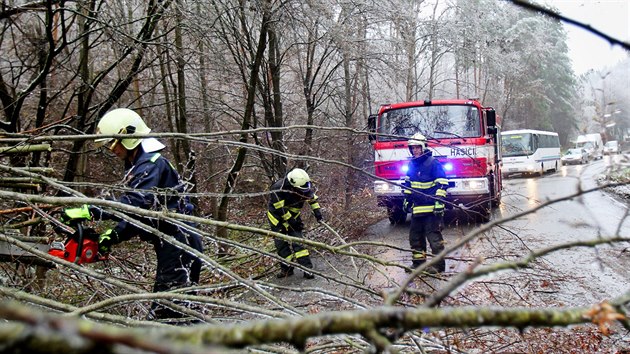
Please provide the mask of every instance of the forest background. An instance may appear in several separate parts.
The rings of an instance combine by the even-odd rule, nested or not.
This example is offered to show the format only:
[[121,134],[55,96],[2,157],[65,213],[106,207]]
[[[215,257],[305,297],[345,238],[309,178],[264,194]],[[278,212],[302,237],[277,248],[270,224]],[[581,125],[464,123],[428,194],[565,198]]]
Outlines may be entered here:
[[[115,157],[95,148],[89,140],[101,115],[115,107],[134,108],[169,149],[167,154],[189,185],[206,238],[204,284],[215,284],[224,296],[235,283],[249,291],[261,290],[248,278],[261,279],[274,270],[273,239],[259,235],[265,227],[266,189],[293,167],[306,168],[317,186],[329,224],[350,240],[357,239],[370,224],[384,216],[371,195],[372,152],[366,133],[366,117],[384,103],[441,98],[478,98],[484,105],[494,107],[502,118],[503,130],[525,128],[557,131],[565,148],[581,132],[600,132],[614,136],[629,125],[628,59],[605,71],[593,71],[578,77],[572,71],[563,27],[557,20],[504,1],[363,1],[357,2],[317,1],[115,1],[2,1],[0,88],[2,143],[13,152],[4,150],[2,203],[5,228],[29,237],[53,237],[50,212],[58,206],[87,202],[124,210],[101,199],[121,192],[122,165]],[[102,276],[70,267],[46,278],[10,263],[2,264],[3,286],[36,294],[38,303],[60,310],[61,304],[78,307],[123,294],[141,293],[147,301],[153,272],[150,248],[142,243],[130,243],[115,265],[101,270],[111,277],[128,279],[122,284],[103,281]],[[143,305],[124,302],[110,310],[113,316],[143,319]],[[294,312],[286,307],[278,313],[252,311],[251,317],[283,317]],[[379,335],[372,335],[370,342],[378,347]],[[57,283],[65,286],[50,287],[51,276]],[[140,288],[128,288],[129,278]],[[614,121],[616,131],[605,129]],[[323,236],[315,241],[331,243]]]

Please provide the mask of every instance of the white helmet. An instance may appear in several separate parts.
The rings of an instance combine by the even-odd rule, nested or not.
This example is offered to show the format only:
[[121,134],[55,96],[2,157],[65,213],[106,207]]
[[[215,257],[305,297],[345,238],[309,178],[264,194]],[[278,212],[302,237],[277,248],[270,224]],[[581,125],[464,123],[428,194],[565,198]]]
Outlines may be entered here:
[[420,133],[415,133],[408,141],[408,146],[411,151],[411,146],[422,146],[423,150],[427,149],[426,148],[426,137]]
[[288,173],[286,178],[287,178],[289,182],[293,187],[305,192],[311,189],[310,177],[305,170],[299,168],[295,168]]
[[[151,130],[137,113],[132,110],[125,108],[119,108],[106,113],[101,119],[97,125],[96,134],[110,135],[115,134],[148,134]],[[132,150],[138,146],[142,141],[142,138],[133,138],[129,139],[121,139],[120,142],[127,150]],[[116,139],[109,137],[94,140],[98,147],[104,145]]]

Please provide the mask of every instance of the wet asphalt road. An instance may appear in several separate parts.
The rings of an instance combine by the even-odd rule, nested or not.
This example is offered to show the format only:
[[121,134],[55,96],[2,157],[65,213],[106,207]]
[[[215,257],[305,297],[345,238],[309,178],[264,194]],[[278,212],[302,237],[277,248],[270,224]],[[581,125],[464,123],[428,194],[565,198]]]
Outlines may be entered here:
[[[505,227],[517,232],[524,243],[532,250],[538,250],[571,242],[592,240],[617,236],[630,237],[630,219],[627,214],[629,206],[603,191],[594,191],[569,200],[556,203],[527,216],[506,223]],[[553,253],[543,258],[550,270],[562,275],[563,282],[559,282],[557,292],[554,292],[555,300],[568,305],[585,305],[620,295],[630,290],[630,254],[627,249],[630,244],[624,243],[612,245],[601,245],[594,248],[578,247]],[[599,175],[606,174],[607,169],[620,158],[616,156],[606,156],[601,160],[593,161],[586,165],[563,166],[558,172],[548,174],[542,177],[524,178],[515,178],[504,181],[505,190],[502,204],[494,217],[503,217],[536,206],[545,201],[566,197],[582,190],[587,190],[597,186],[596,179]]]

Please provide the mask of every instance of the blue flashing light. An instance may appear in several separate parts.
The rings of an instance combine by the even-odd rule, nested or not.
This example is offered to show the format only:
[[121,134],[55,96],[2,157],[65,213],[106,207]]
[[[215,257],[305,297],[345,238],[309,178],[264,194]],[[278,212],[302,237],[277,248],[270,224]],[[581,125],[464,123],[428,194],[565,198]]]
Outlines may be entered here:
[[448,162],[444,164],[443,163],[443,167],[446,173],[447,170],[448,171],[452,171],[453,169],[453,164],[449,162]]
[[406,164],[401,167],[401,171],[406,173],[407,172],[409,168],[407,164]]

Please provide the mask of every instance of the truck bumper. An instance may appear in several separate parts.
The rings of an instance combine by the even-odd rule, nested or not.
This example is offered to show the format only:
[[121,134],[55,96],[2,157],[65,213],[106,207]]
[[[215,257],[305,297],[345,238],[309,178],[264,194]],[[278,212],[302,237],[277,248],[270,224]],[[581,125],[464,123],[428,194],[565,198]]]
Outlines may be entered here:
[[[447,202],[446,208],[452,208],[453,205],[457,206],[461,204],[466,207],[474,207],[488,201],[491,194],[488,178],[482,177],[478,178],[449,179],[449,185],[452,186],[448,189]],[[396,205],[401,205],[404,198],[402,194],[402,190],[400,186],[404,180],[401,180],[388,182],[380,181],[374,181],[374,190],[377,197],[377,205],[389,208]]]

